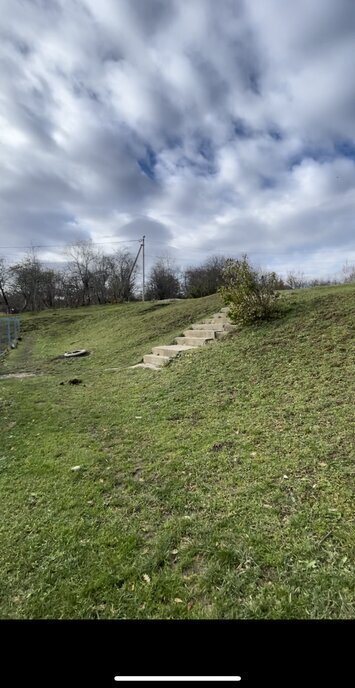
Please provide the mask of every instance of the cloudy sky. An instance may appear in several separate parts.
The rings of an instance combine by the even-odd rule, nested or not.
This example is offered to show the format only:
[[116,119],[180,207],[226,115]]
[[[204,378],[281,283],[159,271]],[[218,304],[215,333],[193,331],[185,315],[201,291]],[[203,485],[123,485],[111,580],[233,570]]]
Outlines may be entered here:
[[52,246],[40,249],[43,259],[58,261],[61,249],[70,240],[91,238],[110,248],[112,240],[128,242],[146,234],[149,260],[168,251],[182,268],[215,254],[238,255],[247,251],[256,263],[285,272],[290,268],[300,268],[308,275],[327,276],[339,271],[346,259],[355,261],[355,0],[141,0],[0,0],[0,246],[0,254],[14,261],[29,245]]

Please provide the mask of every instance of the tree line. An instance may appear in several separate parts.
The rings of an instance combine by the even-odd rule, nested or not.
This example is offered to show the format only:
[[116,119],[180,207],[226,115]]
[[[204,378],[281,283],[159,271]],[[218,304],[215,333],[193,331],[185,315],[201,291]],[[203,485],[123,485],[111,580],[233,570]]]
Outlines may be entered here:
[[[0,311],[7,312],[37,311],[50,308],[87,306],[93,304],[121,303],[142,298],[141,288],[138,282],[138,272],[135,256],[128,251],[122,250],[106,255],[89,241],[79,241],[66,248],[67,260],[60,269],[52,269],[42,262],[33,250],[16,264],[7,264],[4,258],[0,258]],[[146,300],[157,300],[177,298],[197,298],[216,293],[223,284],[223,276],[226,265],[231,259],[220,255],[211,257],[198,266],[192,266],[182,271],[167,257],[158,258],[152,267],[148,276],[145,294]],[[277,289],[288,289],[339,283],[335,280],[315,280],[307,281],[302,273],[290,273],[285,280],[277,276]],[[355,282],[355,266],[347,264],[343,269],[344,277],[343,282]]]

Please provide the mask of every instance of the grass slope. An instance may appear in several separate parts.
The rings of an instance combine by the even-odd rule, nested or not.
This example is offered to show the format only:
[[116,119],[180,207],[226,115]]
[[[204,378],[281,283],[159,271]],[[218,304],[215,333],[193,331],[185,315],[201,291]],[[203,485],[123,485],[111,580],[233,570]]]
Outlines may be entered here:
[[[223,341],[185,355],[160,372],[125,367],[135,363],[155,344],[171,342],[187,325],[219,309],[219,297],[163,305],[143,304],[50,312],[24,317],[23,342],[1,363],[0,372],[39,371],[45,374],[35,378],[0,380],[1,445],[0,450],[0,617],[5,618],[349,618],[354,616],[354,516],[352,507],[354,467],[353,409],[355,361],[354,352],[355,290],[352,286],[306,290],[286,295],[286,317],[256,328],[247,328]],[[66,349],[83,347],[93,350],[90,357],[68,361],[50,361]],[[83,385],[59,385],[71,377],[81,377]]]

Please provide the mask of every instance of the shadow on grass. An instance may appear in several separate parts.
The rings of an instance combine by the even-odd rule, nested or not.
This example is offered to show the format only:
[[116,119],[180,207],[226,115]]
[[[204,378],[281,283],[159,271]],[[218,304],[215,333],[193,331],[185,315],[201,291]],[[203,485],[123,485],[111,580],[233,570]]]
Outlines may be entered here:
[[[164,307],[170,306],[173,303],[171,302],[167,302],[165,303],[159,303],[153,304],[147,308],[146,308],[144,312],[147,313],[155,311],[160,309]],[[141,313],[137,314],[137,315],[141,315]]]

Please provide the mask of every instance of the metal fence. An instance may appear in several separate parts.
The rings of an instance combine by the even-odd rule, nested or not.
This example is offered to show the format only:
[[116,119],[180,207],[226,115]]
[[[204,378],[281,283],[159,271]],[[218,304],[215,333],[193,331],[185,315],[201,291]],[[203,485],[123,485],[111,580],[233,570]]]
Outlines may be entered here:
[[13,317],[0,317],[0,356],[9,348],[15,344],[19,336],[20,328],[20,322],[19,318]]

